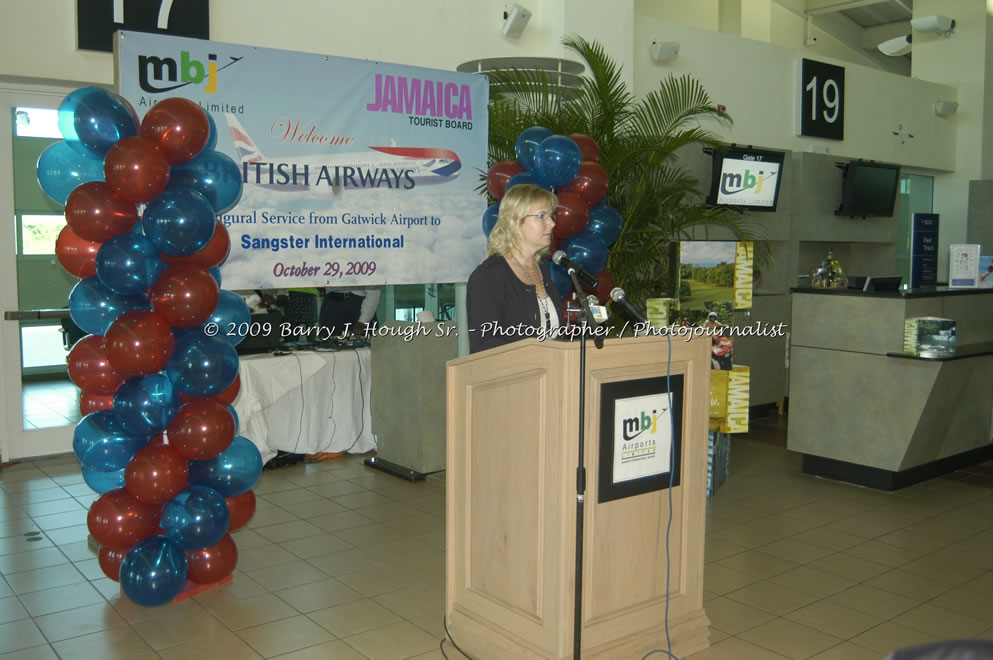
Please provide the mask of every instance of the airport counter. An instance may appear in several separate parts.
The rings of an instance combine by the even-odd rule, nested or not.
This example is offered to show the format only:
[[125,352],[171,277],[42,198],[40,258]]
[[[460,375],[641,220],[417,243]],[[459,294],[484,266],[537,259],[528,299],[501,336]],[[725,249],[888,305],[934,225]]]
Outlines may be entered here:
[[[993,289],[938,289],[880,292],[803,288],[792,289],[788,438],[788,449],[803,454],[803,472],[892,491],[993,457]],[[956,353],[945,357],[927,358],[904,354],[904,319],[917,317],[938,317],[956,320]]]

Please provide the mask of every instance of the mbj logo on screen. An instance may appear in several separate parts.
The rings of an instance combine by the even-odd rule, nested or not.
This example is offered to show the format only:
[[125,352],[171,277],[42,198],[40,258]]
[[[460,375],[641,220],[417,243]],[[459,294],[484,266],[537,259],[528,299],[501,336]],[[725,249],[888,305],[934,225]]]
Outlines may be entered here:
[[[206,80],[203,92],[210,94],[217,92],[218,88],[217,84],[218,72],[242,59],[238,57],[230,57],[230,62],[218,68],[218,56],[213,53],[208,53],[206,64],[200,60],[191,58],[190,51],[182,50],[178,62],[173,57],[161,57],[153,55],[138,55],[138,75],[140,88],[149,93],[159,93],[171,91],[193,84],[199,84]],[[152,82],[160,84],[166,81],[177,84],[163,86],[157,86]]]
[[718,199],[718,204],[764,205],[772,203],[775,194],[776,184],[775,179],[779,171],[778,163],[725,158],[723,162]]

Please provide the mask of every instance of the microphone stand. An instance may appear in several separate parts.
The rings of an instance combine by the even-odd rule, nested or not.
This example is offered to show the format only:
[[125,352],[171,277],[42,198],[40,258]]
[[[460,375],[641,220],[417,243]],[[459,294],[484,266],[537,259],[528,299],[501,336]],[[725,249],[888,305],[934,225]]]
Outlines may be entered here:
[[[584,529],[584,510],[586,483],[586,472],[584,464],[585,440],[585,380],[586,358],[586,332],[587,324],[595,329],[600,327],[594,318],[587,297],[582,295],[582,290],[574,268],[567,271],[573,283],[574,289],[579,295],[583,314],[580,344],[579,387],[579,409],[578,450],[576,480],[576,520],[575,565],[574,628],[573,655],[574,660],[581,660],[582,623],[583,551]],[[603,347],[603,338],[598,334],[594,335],[595,346],[599,349]]]

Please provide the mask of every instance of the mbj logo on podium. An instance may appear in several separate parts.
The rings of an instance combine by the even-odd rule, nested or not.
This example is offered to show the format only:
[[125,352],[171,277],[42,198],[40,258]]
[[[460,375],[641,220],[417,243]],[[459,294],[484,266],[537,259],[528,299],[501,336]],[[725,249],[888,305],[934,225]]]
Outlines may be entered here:
[[624,481],[669,471],[671,444],[671,415],[668,398],[665,393],[616,400],[614,418],[614,482]]

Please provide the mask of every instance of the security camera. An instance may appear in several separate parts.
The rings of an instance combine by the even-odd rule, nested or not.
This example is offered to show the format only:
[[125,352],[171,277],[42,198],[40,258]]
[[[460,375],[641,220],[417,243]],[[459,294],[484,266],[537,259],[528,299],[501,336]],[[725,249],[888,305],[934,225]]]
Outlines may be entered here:
[[505,12],[504,17],[505,18],[502,30],[502,34],[506,37],[512,39],[519,39],[522,35],[526,27],[531,16],[531,12],[525,8],[518,4],[514,4],[509,12]]
[[880,43],[877,47],[879,51],[888,56],[903,56],[910,52],[912,47],[912,35],[907,35],[891,39]]
[[935,15],[923,17],[915,18],[911,20],[912,29],[918,32],[939,33],[948,32],[955,28],[955,21],[949,17],[941,15]]
[[666,62],[675,60],[678,56],[680,45],[678,42],[665,42],[661,43],[653,41],[650,47],[650,54],[654,62]]

